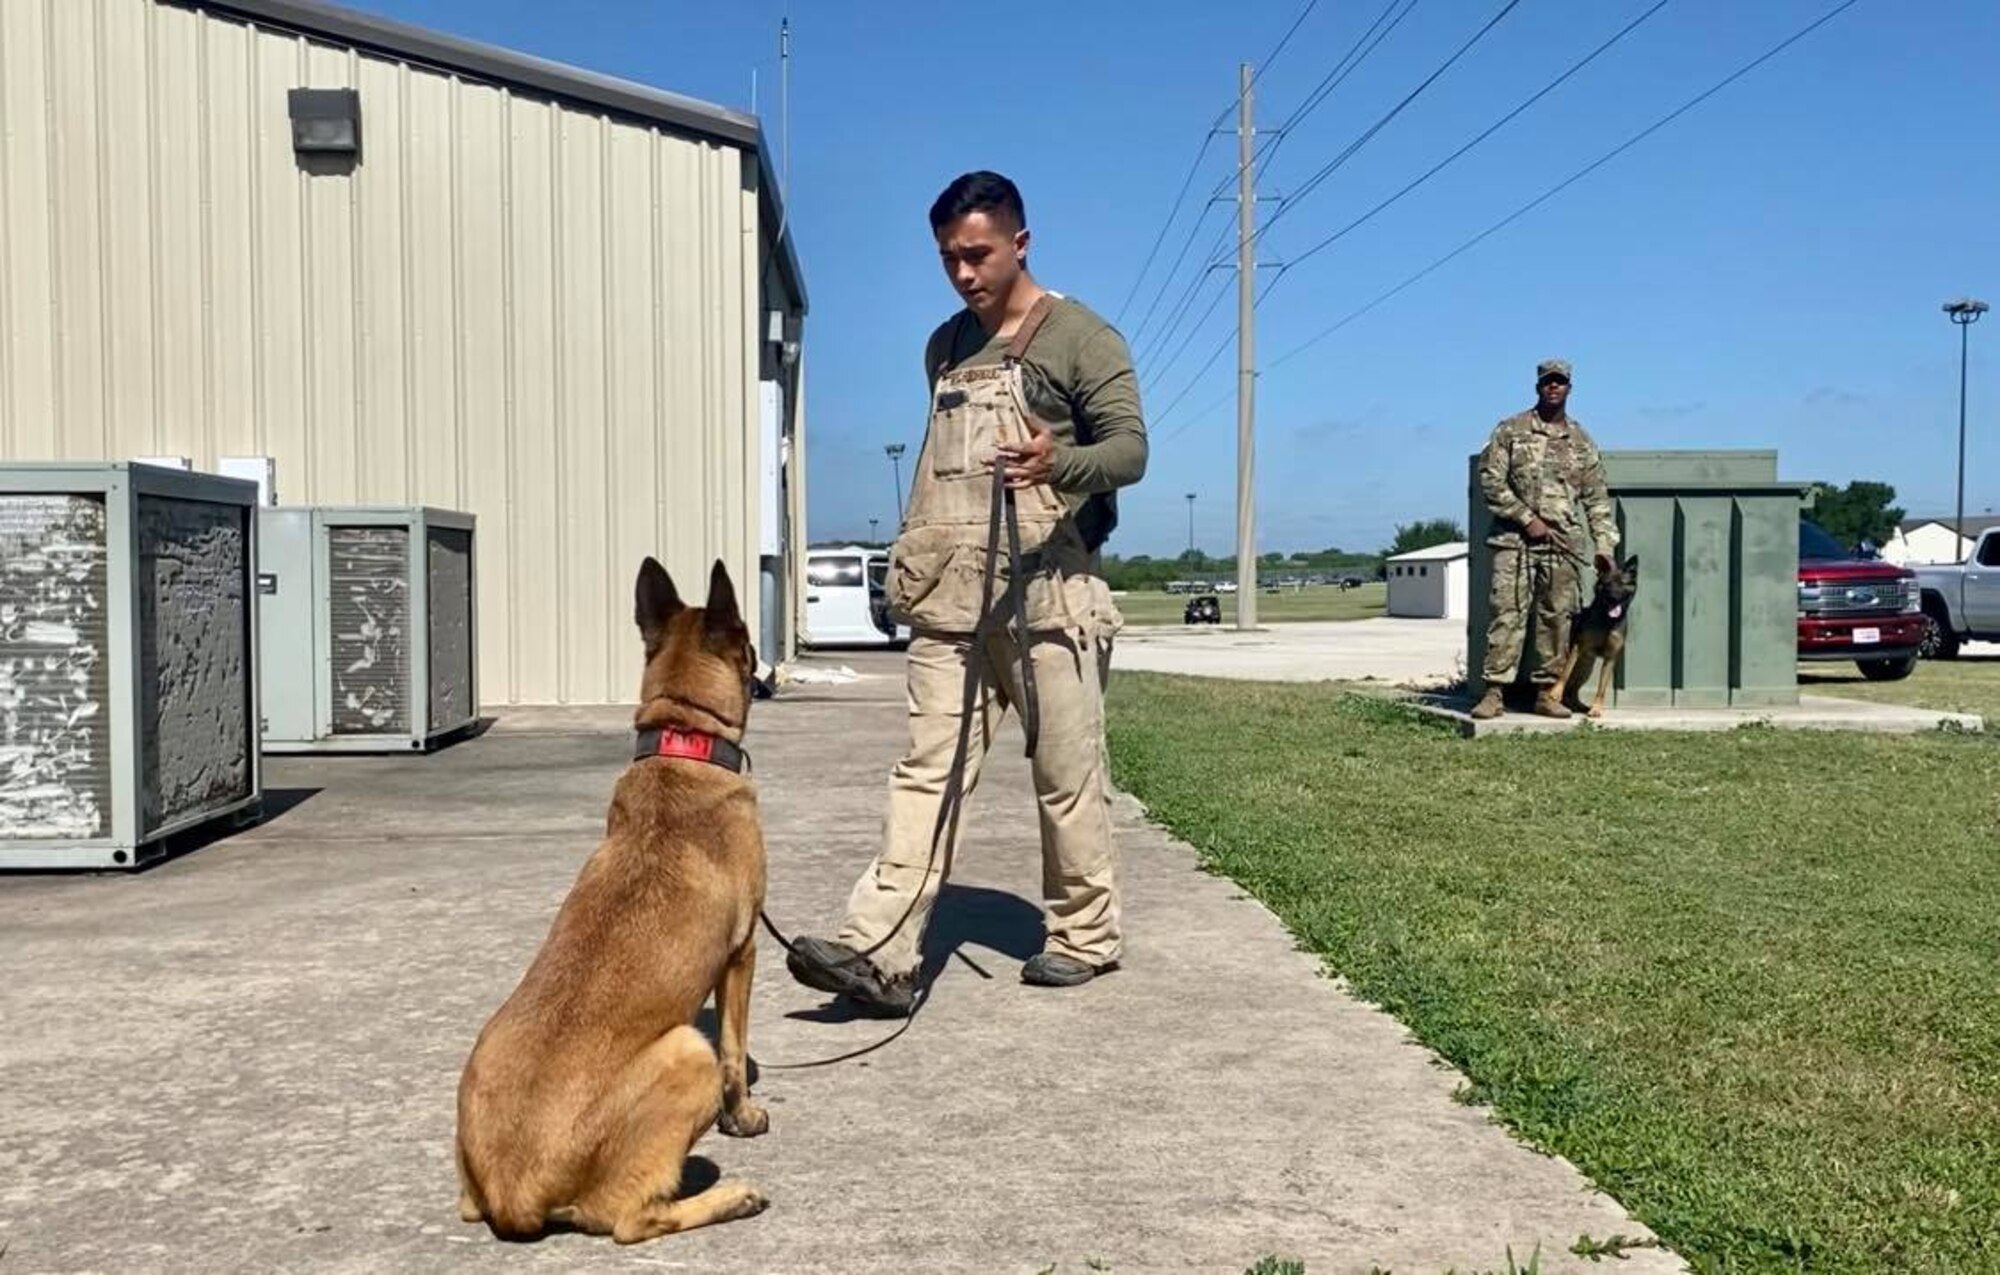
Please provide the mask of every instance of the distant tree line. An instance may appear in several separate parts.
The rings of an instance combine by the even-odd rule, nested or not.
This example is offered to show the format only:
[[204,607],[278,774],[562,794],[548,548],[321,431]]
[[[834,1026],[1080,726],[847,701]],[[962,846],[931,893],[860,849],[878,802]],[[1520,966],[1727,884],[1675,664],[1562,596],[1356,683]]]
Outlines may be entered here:
[[[1261,579],[1292,574],[1332,577],[1357,574],[1370,579],[1381,578],[1386,557],[1465,538],[1462,526],[1449,518],[1439,518],[1398,526],[1391,546],[1370,553],[1331,547],[1315,551],[1271,552],[1258,557],[1258,571]],[[1237,569],[1236,556],[1211,556],[1196,548],[1172,557],[1158,558],[1141,554],[1125,557],[1107,554],[1103,560],[1105,579],[1114,590],[1158,590],[1174,579],[1233,579]]]
[[[1314,551],[1270,552],[1258,557],[1259,577],[1269,578],[1291,574],[1337,578],[1348,574],[1381,579],[1386,557],[1465,539],[1463,527],[1451,518],[1435,518],[1397,526],[1391,544],[1374,552],[1352,551],[1331,547]],[[1158,590],[1174,579],[1233,579],[1238,565],[1235,556],[1211,556],[1197,548],[1171,557],[1106,554],[1102,560],[1106,582],[1116,590]],[[810,548],[831,547],[867,541],[816,541]]]

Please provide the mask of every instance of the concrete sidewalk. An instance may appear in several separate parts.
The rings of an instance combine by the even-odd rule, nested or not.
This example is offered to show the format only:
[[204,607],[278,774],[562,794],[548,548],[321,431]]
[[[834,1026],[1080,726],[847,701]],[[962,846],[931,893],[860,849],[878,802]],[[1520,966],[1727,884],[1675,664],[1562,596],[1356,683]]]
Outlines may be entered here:
[[1463,675],[1466,644],[1463,621],[1374,618],[1339,622],[1290,622],[1244,633],[1227,626],[1132,626],[1119,635],[1116,664],[1120,669],[1268,681],[1375,680],[1419,687],[1441,685]]
[[[763,1216],[630,1249],[578,1235],[511,1247],[457,1221],[450,1154],[456,1077],[479,1025],[513,986],[603,823],[606,796],[630,753],[621,710],[511,712],[485,735],[429,757],[273,759],[271,821],[138,876],[0,879],[0,1246],[4,1271],[391,1271],[659,1269],[747,1272],[1079,1272],[1094,1258],[1116,1271],[1242,1271],[1265,1253],[1302,1257],[1310,1274],[1500,1269],[1540,1245],[1543,1271],[1603,1270],[1568,1253],[1578,1236],[1645,1233],[1565,1163],[1535,1154],[1449,1096],[1457,1081],[1387,1017],[1344,994],[1265,912],[1121,802],[1129,941],[1126,970],[1068,993],[1021,986],[1017,967],[1039,945],[1035,819],[1017,734],[1009,732],[977,795],[959,874],[932,934],[940,972],[931,1001],[902,1038],[860,1060],[812,1070],[776,1070],[879,1041],[894,1025],[848,1019],[787,978],[773,946],[763,949],[749,1036],[773,1130],[750,1143],[710,1135],[696,1149],[726,1174],[754,1179],[773,1201]],[[824,931],[875,845],[887,772],[903,741],[901,672],[893,656],[842,659],[866,675],[851,686],[796,686],[754,710],[751,737],[771,853],[771,910],[782,926]],[[1617,1266],[1627,1273],[1680,1269],[1670,1255],[1642,1249]]]

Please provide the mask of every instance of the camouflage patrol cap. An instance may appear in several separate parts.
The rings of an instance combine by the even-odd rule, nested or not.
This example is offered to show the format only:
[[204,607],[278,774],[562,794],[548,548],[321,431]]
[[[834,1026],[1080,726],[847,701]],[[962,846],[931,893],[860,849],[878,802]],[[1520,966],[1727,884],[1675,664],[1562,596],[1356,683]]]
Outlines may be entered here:
[[1565,359],[1546,359],[1539,363],[1537,369],[1537,384],[1553,377],[1558,377],[1566,382],[1571,379],[1571,364]]

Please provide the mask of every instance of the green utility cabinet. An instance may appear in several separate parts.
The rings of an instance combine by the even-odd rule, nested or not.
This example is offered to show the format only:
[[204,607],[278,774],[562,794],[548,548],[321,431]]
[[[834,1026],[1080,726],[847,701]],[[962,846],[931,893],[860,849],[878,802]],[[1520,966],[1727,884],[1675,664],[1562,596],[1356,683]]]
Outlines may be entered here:
[[[1798,523],[1808,486],[1778,481],[1775,450],[1603,452],[1603,462],[1621,538],[1618,558],[1639,557],[1638,592],[1629,612],[1626,645],[1614,683],[1613,704],[1633,707],[1761,707],[1796,704]],[[1470,553],[1467,661],[1472,694],[1484,693],[1483,664],[1491,605],[1493,549],[1487,542],[1497,526],[1478,486],[1476,453],[1468,465]],[[1523,691],[1535,659],[1532,629],[1514,682]],[[1594,569],[1580,566],[1586,604],[1594,581]],[[1593,546],[1578,545],[1588,558]]]

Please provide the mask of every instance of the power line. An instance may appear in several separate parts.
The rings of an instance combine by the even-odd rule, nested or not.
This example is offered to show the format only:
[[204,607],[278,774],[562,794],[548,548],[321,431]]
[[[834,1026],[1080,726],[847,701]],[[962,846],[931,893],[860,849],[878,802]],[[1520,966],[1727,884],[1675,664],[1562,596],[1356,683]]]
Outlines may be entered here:
[[1421,186],[1556,89],[1665,7],[1672,0],[1659,0],[1533,95],[1425,172],[1345,226],[1288,260],[1280,275],[1303,263],[1361,226]]
[[[1229,347],[1230,342],[1236,337],[1236,330],[1233,325],[1183,389],[1161,411],[1156,419],[1156,425],[1171,416],[1174,408],[1190,394],[1201,379]],[[1231,397],[1235,393],[1232,388]]]
[[[1215,258],[1228,234],[1229,225],[1226,220],[1202,257],[1203,263],[1191,278],[1168,313],[1167,326],[1154,337],[1152,344],[1155,349],[1171,340],[1174,329],[1192,301],[1192,295],[1209,277],[1216,263]],[[1162,281],[1160,289],[1132,338],[1135,349],[1135,358],[1143,358],[1136,350],[1159,303],[1171,285],[1209,212],[1217,205],[1212,199],[1201,216],[1192,226],[1173,267]]]
[[[1276,130],[1272,141],[1259,157],[1265,164],[1294,128],[1350,76],[1382,42],[1388,38],[1416,6],[1419,0],[1389,0],[1383,10],[1336,65],[1310,92]],[[1376,36],[1377,29],[1382,28],[1385,21],[1389,24]],[[1400,4],[1402,12],[1395,13]]]
[[[1228,264],[1218,257],[1230,233],[1230,224],[1223,222],[1214,239],[1202,257],[1203,264],[1188,279],[1188,286],[1182,289],[1166,319],[1166,326],[1157,331],[1150,343],[1150,352],[1134,352],[1135,362],[1145,362],[1151,354],[1159,354],[1180,330],[1180,320],[1186,316],[1196,297],[1216,272]],[[1166,371],[1163,365],[1154,376]]]
[[[1259,148],[1256,156],[1257,178],[1261,181],[1278,148],[1294,126],[1321,103],[1388,37],[1420,0],[1389,0],[1383,10],[1307,97]],[[1146,313],[1130,337],[1136,349],[1173,282],[1199,234],[1201,222],[1206,219],[1207,212],[1224,193],[1236,175],[1232,167],[1215,185],[1208,194],[1202,216],[1191,225],[1172,266],[1162,280]],[[1171,340],[1174,324],[1192,302],[1192,294],[1201,284],[1209,267],[1204,264],[1203,274],[1190,281],[1169,311],[1170,317],[1166,336],[1156,339],[1156,346]],[[1209,262],[1227,238],[1228,228],[1226,224],[1203,259]],[[1203,148],[1214,138],[1216,129],[1229,112],[1225,109],[1212,123]],[[1270,64],[1268,59],[1252,79],[1252,86]],[[1148,261],[1153,260],[1153,253],[1149,253]],[[1401,6],[1401,13],[1395,12]]]
[[[1216,134],[1213,123],[1204,133],[1202,142],[1153,244],[1114,318],[1114,327],[1122,322],[1124,314],[1137,294],[1160,248],[1179,213],[1180,209]],[[1169,271],[1168,279],[1172,278],[1173,270]]]
[[1839,5],[1630,137],[1612,149],[1321,332],[1274,360],[1268,367],[1278,367],[1389,300],[1575,184],[1794,45],[1860,1],[1844,0]]
[[[1257,228],[1251,237],[1253,246],[1290,210],[1370,141],[1430,87],[1520,4],[1523,0],[1507,0],[1487,22],[1393,107],[1377,120],[1331,162],[1321,168],[1298,189],[1285,199],[1270,219]],[[1365,58],[1414,7],[1417,0],[1394,0],[1406,4],[1401,12],[1373,43],[1361,48],[1368,38],[1367,32],[1354,48],[1362,50],[1360,57]],[[1183,293],[1181,308],[1183,313],[1199,283],[1199,278]],[[1377,26],[1381,25],[1382,19],[1378,17]],[[1294,118],[1303,113],[1295,111]],[[1358,57],[1353,65],[1360,65]]]
[[1235,392],[1233,385],[1228,391],[1197,410],[1179,427],[1155,440],[1153,445],[1158,446],[1174,439],[1194,425],[1206,419],[1213,411],[1229,402]]
[[[1317,7],[1319,0],[1307,0],[1291,25],[1273,48],[1257,66],[1250,79],[1250,85],[1254,87],[1268,68],[1274,63],[1309,16]],[[1227,107],[1221,118],[1227,119]]]
[[[1225,107],[1211,122],[1204,133],[1202,142],[1152,246],[1114,320],[1114,326],[1122,320],[1158,253],[1182,206],[1219,127],[1227,118],[1231,107]],[[1321,0],[1307,0],[1290,26],[1258,67],[1252,78],[1253,85],[1276,60]]]
[[[1276,369],[1361,318],[1536,209],[1782,53],[1857,4],[1860,0],[1843,0],[1832,9],[1636,133],[1580,169],[1323,330],[1270,362],[1265,371]],[[1204,406],[1177,429],[1159,437],[1159,444],[1172,440],[1227,401],[1227,394]],[[1162,421],[1192,390],[1200,374],[1155,418]]]
[[[1408,94],[1404,94],[1404,98],[1389,110],[1366,131],[1335,158],[1333,164],[1328,164],[1308,180],[1300,190],[1285,200],[1278,208],[1278,212],[1272,215],[1269,222],[1265,222],[1249,237],[1252,244],[1264,237],[1264,233],[1280,218],[1299,200],[1308,194],[1329,176],[1357,152],[1385,128],[1399,114],[1420,96],[1442,76],[1463,56],[1476,44],[1485,38],[1489,31],[1499,24],[1501,20],[1520,6],[1520,0],[1506,0],[1506,4],[1501,4],[1499,12],[1494,12],[1494,16],[1486,21],[1486,25],[1472,34],[1472,38],[1461,44],[1455,52],[1441,64],[1414,88]],[[1362,38],[1347,52],[1354,61],[1348,70],[1352,71],[1353,66],[1360,66],[1360,60],[1378,48],[1391,32],[1396,29],[1396,25],[1409,15],[1411,10],[1416,7],[1416,0],[1392,0],[1390,7],[1382,11],[1382,16],[1378,16],[1374,25],[1369,27],[1367,32],[1362,32]],[[1182,294],[1182,298],[1175,315],[1183,314],[1194,299],[1194,294],[1202,282],[1202,276],[1196,276]],[[1404,4],[1401,14],[1396,14],[1396,19],[1374,40],[1374,44],[1368,44],[1368,36],[1383,24],[1385,17],[1396,8],[1396,4]],[[1162,376],[1166,376],[1166,370],[1173,367],[1180,357],[1180,350],[1175,350],[1174,357],[1154,371],[1152,378],[1158,382]],[[1278,281],[1285,276],[1281,269],[1264,290],[1264,294],[1256,299],[1256,305],[1264,304],[1264,298],[1270,295],[1270,291],[1278,285]],[[1172,404],[1180,404],[1180,400],[1184,400],[1194,386],[1190,385],[1176,396],[1168,408],[1168,412],[1172,412]],[[1202,367],[1202,372],[1206,372],[1216,362],[1216,358],[1223,358],[1219,349]],[[1308,98],[1308,105],[1291,113],[1294,118],[1300,116],[1314,104],[1314,98]],[[1338,80],[1345,77],[1339,75],[1340,69],[1337,65],[1335,71],[1327,78],[1338,87]],[[1174,331],[1174,326],[1178,326],[1178,318],[1168,323],[1168,332]],[[1154,346],[1157,351],[1169,338],[1163,340]],[[1196,331],[1200,326],[1201,320],[1196,320]],[[1182,350],[1186,350],[1186,342],[1182,342]],[[1199,371],[1195,380],[1200,380],[1201,375]],[[1204,311],[1204,321],[1208,317]],[[1224,228],[1225,235],[1229,228]],[[1211,313],[1215,306],[1210,306]],[[1162,412],[1163,419],[1167,412]],[[1358,49],[1358,57],[1354,55]],[[1332,92],[1332,88],[1328,88],[1328,92]],[[1190,340],[1192,340],[1192,332],[1190,332]],[[1321,98],[1324,100],[1324,93]]]
[[1229,288],[1218,290],[1208,307],[1189,329],[1181,344],[1151,378],[1155,384],[1165,375],[1167,369],[1177,362],[1200,333],[1202,326],[1215,311],[1225,296],[1229,296]]
[[1488,21],[1437,68],[1331,161],[1317,171],[1288,196],[1278,209],[1258,230],[1260,237],[1357,153],[1440,78],[1517,7],[1523,0],[1507,0]]

